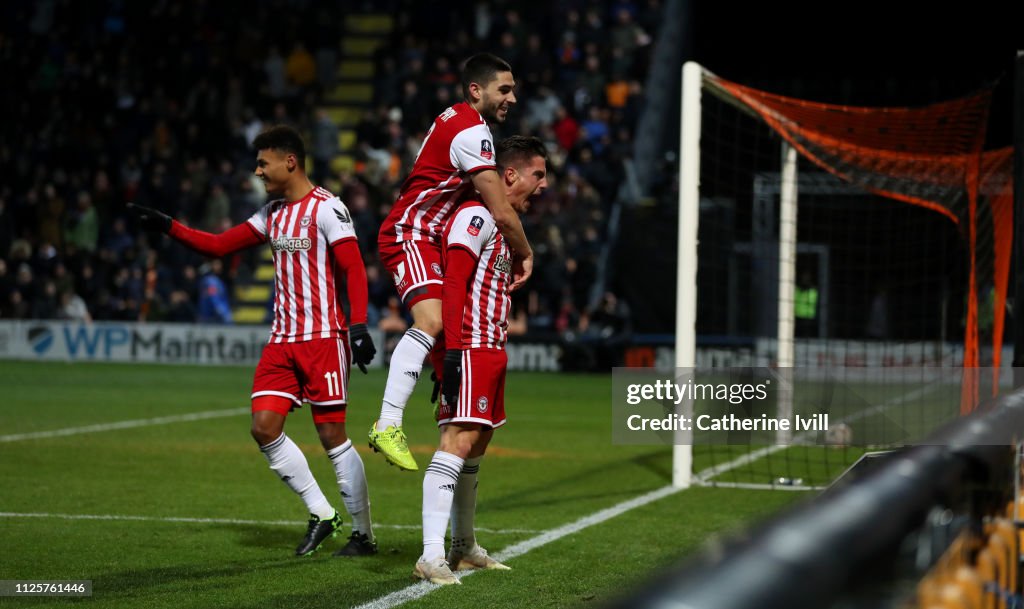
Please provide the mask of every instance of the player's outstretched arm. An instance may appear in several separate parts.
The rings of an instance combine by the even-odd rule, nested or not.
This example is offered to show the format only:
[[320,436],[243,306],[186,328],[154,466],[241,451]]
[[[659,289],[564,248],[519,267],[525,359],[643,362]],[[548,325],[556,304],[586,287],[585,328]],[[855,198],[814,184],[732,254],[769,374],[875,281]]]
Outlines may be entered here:
[[505,193],[505,187],[497,171],[493,170],[483,170],[472,175],[473,186],[480,192],[484,203],[494,218],[497,228],[508,241],[515,255],[515,265],[511,290],[516,290],[523,286],[532,273],[534,258],[533,252],[526,236],[519,216],[508,202]]
[[166,234],[201,254],[211,257],[222,257],[265,242],[265,238],[259,234],[247,223],[237,225],[220,234],[212,234],[187,227],[159,211],[132,203],[127,203],[128,212],[135,216],[144,229],[151,232],[160,232]]

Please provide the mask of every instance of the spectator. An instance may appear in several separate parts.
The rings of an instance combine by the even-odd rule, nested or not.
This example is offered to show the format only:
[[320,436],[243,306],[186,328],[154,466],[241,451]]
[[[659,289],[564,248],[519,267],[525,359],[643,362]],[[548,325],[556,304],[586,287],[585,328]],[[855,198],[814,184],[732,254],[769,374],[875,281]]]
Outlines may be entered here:
[[135,246],[135,237],[128,231],[125,219],[121,217],[116,217],[111,227],[110,232],[104,240],[103,247],[113,254],[115,259],[120,259],[125,255],[126,251]]
[[34,319],[59,319],[60,305],[58,301],[56,284],[51,280],[45,280],[42,285],[38,294],[33,298],[30,316]]
[[301,41],[295,43],[286,61],[285,73],[290,83],[295,86],[301,88],[306,88],[313,84],[317,78],[317,68],[315,60],[312,55]]
[[281,99],[289,95],[291,90],[287,81],[285,59],[281,56],[279,48],[273,44],[268,50],[266,60],[264,61],[263,68],[266,80],[266,92],[269,97],[273,99]]
[[55,184],[47,184],[43,189],[43,195],[39,201],[37,211],[37,223],[38,231],[37,236],[39,241],[49,243],[59,247],[63,242],[62,220],[66,205],[64,199],[58,192]]
[[197,307],[198,313],[197,320],[201,323],[226,324],[233,324],[233,319],[227,289],[221,277],[223,266],[219,259],[214,259],[200,269],[199,298]]
[[58,318],[66,320],[81,322],[86,323],[91,323],[92,319],[90,315],[86,304],[84,300],[70,289],[66,289],[60,292],[59,303]]
[[606,292],[596,307],[589,310],[580,321],[580,329],[586,342],[590,344],[594,350],[595,364],[598,369],[608,370],[616,366],[621,366],[625,349],[632,332],[631,318],[628,306],[611,292]]
[[397,296],[391,296],[388,300],[387,306],[382,315],[377,327],[385,333],[401,334],[405,332],[408,328],[408,323],[404,318],[400,308]]
[[231,212],[231,201],[227,193],[226,186],[221,183],[214,183],[210,189],[210,194],[206,201],[205,209],[201,226],[208,231],[213,230],[220,225],[224,218],[230,218]]
[[169,305],[164,314],[164,320],[169,322],[188,323],[194,323],[196,320],[196,312],[188,293],[182,290],[175,290],[170,293],[169,300]]
[[338,141],[339,131],[337,126],[330,116],[326,109],[322,108],[316,111],[316,117],[312,129],[311,145],[310,150],[313,161],[313,180],[323,184],[330,174],[330,164],[339,151]]
[[564,106],[560,106],[555,113],[554,132],[559,145],[563,151],[567,152],[572,150],[579,135],[580,128],[578,124],[569,113]]
[[99,235],[99,219],[95,208],[92,203],[92,198],[88,191],[83,190],[78,193],[76,200],[76,207],[68,216],[65,225],[65,243],[70,246],[74,246],[78,251],[90,254],[96,251]]
[[8,294],[1,316],[10,319],[29,319],[31,310],[30,303],[26,300],[21,290],[17,288],[13,288]]
[[558,115],[558,111],[561,106],[561,102],[552,90],[545,85],[541,85],[534,96],[531,96],[526,105],[526,114],[524,118],[525,127],[529,130],[535,130],[545,125],[550,125],[554,123]]

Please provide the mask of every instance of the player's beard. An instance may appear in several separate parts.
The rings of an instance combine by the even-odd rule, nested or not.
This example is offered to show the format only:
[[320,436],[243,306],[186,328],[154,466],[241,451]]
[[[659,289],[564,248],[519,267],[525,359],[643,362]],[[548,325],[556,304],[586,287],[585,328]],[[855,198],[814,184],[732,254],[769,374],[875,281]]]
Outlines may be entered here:
[[484,98],[484,112],[481,113],[486,121],[490,123],[504,123],[507,117],[508,110],[506,110],[504,114],[499,116],[499,110],[503,102],[491,102],[489,96]]

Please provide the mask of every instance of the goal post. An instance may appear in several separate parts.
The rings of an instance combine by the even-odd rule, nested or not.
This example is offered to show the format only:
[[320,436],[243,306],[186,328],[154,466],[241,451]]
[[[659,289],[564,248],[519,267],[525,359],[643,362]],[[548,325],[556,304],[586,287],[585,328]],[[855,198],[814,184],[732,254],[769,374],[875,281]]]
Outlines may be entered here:
[[[679,214],[677,259],[675,368],[693,368],[696,364],[697,268],[697,249],[700,195],[700,160],[701,104],[703,68],[694,61],[683,65],[681,107]],[[686,431],[677,431],[673,451],[672,484],[678,488],[686,488],[692,483],[692,441],[687,441]],[[679,406],[684,412],[676,413],[686,416],[692,415],[692,402],[685,400]]]

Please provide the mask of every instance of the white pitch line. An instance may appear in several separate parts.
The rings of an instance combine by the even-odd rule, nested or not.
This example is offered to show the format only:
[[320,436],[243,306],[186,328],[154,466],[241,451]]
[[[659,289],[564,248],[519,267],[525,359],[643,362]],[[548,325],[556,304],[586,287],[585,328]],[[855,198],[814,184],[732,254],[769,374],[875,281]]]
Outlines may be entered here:
[[[0,518],[47,518],[73,520],[130,521],[213,524],[275,526],[305,526],[307,521],[225,519],[186,517],[157,517],[126,515],[103,515],[52,513],[34,513],[0,512]],[[476,530],[493,534],[529,534],[541,532],[535,529],[497,529],[477,528]],[[420,529],[421,525],[384,524],[374,523],[374,528],[395,529]]]
[[[636,508],[641,507],[682,490],[674,487],[668,486],[645,494],[582,518],[566,525],[544,532],[539,535],[508,547],[492,556],[499,561],[507,561],[522,555],[532,550],[608,520]],[[404,603],[427,595],[441,586],[422,581],[357,607],[356,609],[390,609]],[[457,578],[464,578],[478,572],[470,570],[456,573]]]
[[249,414],[251,410],[246,407],[202,412],[135,420],[131,420],[37,432],[14,434],[0,436],[0,443],[34,439],[40,439],[124,429],[193,421]]

